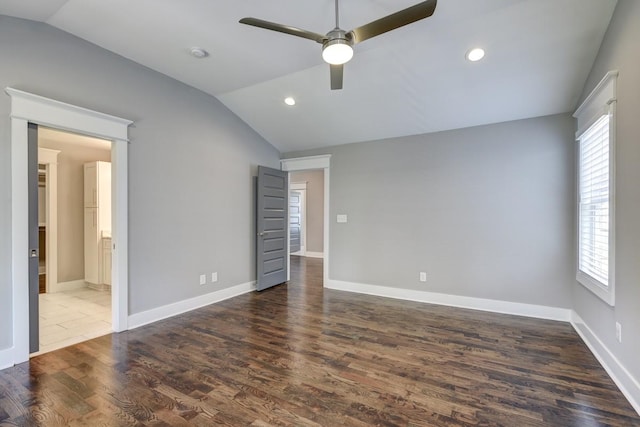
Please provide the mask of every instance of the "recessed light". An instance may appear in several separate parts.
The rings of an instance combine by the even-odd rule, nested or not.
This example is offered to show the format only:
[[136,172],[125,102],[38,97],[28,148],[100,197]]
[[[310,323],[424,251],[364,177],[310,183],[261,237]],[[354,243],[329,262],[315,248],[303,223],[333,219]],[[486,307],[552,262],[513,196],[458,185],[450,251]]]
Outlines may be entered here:
[[469,50],[466,55],[466,59],[473,62],[478,61],[484,57],[485,56],[485,52],[483,49],[479,48],[474,48],[470,50]]
[[285,104],[286,104],[290,106],[294,106],[296,103],[295,99],[291,97],[288,97],[284,99]]
[[202,48],[198,47],[193,47],[189,49],[189,53],[194,57],[199,59],[204,58],[209,56],[208,52]]

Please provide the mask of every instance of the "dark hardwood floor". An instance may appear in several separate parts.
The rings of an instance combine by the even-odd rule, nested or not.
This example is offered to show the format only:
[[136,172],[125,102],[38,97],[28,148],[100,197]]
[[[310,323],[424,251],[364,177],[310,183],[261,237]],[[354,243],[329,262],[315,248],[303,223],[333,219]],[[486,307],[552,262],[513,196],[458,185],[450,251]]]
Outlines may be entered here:
[[640,426],[640,419],[569,324],[416,303],[322,289],[322,260],[292,257],[292,282],[262,292],[248,294],[128,332],[106,336],[33,358],[28,362],[0,372],[0,425],[41,426],[267,426],[564,426]]

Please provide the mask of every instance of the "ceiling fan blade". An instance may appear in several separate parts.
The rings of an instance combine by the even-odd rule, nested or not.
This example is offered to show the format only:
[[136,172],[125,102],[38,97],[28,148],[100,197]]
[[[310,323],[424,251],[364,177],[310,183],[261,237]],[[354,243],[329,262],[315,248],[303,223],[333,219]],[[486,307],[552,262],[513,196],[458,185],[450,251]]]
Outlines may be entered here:
[[247,17],[248,18],[243,18],[239,21],[240,23],[257,27],[279,32],[304,38],[309,39],[321,44],[326,40],[326,36],[316,33],[294,27],[271,22],[255,18]]
[[354,43],[359,43],[363,41],[387,32],[431,16],[435,11],[437,0],[428,0],[415,5],[359,27],[347,33],[352,39]]
[[344,63],[339,65],[330,65],[330,70],[331,90],[341,90],[343,87],[343,77]]

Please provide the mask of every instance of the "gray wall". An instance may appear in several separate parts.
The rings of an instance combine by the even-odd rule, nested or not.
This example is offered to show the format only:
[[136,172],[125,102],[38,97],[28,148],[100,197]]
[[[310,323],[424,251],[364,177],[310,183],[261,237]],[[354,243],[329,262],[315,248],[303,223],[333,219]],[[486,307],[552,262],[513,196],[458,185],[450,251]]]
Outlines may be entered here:
[[[571,286],[573,279],[574,180],[573,121],[569,115],[558,115],[432,134],[339,146],[323,150],[287,153],[285,158],[331,153],[330,214],[330,278],[361,283],[567,308],[571,307]],[[348,224],[336,224],[336,214],[348,214]],[[418,271],[427,271],[428,283],[418,282]]]
[[76,143],[72,143],[39,139],[39,147],[61,150],[58,156],[58,265],[58,283],[84,279],[84,171],[83,164],[96,160],[111,162],[111,150],[83,146]]
[[[169,78],[47,25],[0,16],[0,88],[8,86],[133,120],[129,150],[129,193],[130,313],[135,313],[255,279],[253,177],[259,164],[277,168],[279,164],[279,152],[214,98]],[[10,141],[9,122],[10,98],[2,93],[0,99],[0,251],[0,350],[11,346],[11,240]],[[214,271],[219,273],[219,283],[202,286],[198,285],[198,275]]]
[[[640,379],[640,341],[638,337],[640,326],[640,201],[639,193],[640,177],[640,50],[637,45],[640,40],[640,0],[619,0],[596,61],[585,86],[582,99],[588,95],[609,70],[619,70],[617,93],[617,124],[615,189],[616,187],[615,244],[616,307],[610,307],[577,282],[573,286],[574,309],[591,329],[612,352],[636,379]],[[623,343],[618,343],[615,338],[615,321],[622,323]]]
[[290,183],[302,183],[306,182],[307,186],[306,197],[306,212],[307,216],[306,221],[306,234],[307,240],[305,244],[305,250],[312,252],[323,252],[324,208],[324,172],[321,170],[313,170],[309,171],[302,171],[290,173]]

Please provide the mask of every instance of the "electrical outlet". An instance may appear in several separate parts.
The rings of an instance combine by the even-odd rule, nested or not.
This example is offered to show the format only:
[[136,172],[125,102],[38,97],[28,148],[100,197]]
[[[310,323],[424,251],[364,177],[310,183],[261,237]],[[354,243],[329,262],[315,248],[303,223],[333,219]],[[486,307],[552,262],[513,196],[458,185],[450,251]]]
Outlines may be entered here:
[[206,283],[206,276],[207,275],[203,274],[201,275],[200,276],[200,285],[205,285]]
[[218,274],[217,272],[213,272],[212,274],[211,272],[211,282],[214,283],[218,281]]
[[616,322],[616,337],[617,341],[621,343],[622,341],[622,325],[618,322]]
[[419,278],[420,282],[426,282],[427,280],[427,273],[425,272],[420,272],[419,274]]

